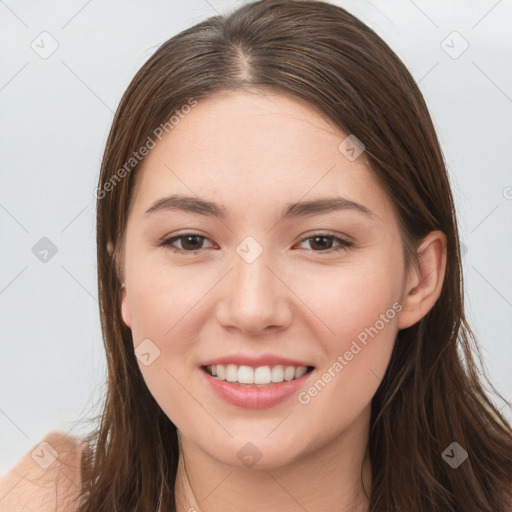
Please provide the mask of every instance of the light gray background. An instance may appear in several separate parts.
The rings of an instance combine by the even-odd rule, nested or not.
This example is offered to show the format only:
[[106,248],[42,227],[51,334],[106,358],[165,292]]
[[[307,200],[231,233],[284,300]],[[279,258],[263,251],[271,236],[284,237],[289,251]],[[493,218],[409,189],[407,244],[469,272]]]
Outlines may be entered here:
[[[105,367],[99,322],[96,286],[94,195],[103,149],[117,103],[135,72],[165,39],[209,16],[241,3],[225,0],[119,1],[26,1],[0,0],[0,225],[1,230],[0,300],[1,324],[0,391],[0,475],[51,430],[69,431],[83,414],[97,413],[103,389]],[[467,246],[464,264],[468,317],[482,344],[486,364],[495,386],[508,400],[512,400],[512,138],[512,38],[511,34],[512,0],[434,1],[430,0],[340,1],[336,3],[348,9],[379,33],[401,57],[419,83],[432,113],[452,179],[463,243]],[[46,236],[59,248],[57,254],[43,264],[32,252],[33,245]],[[58,44],[57,50],[45,60],[31,48],[31,42],[48,50],[52,40],[39,35],[46,30]],[[502,401],[499,405],[512,418],[512,411]]]

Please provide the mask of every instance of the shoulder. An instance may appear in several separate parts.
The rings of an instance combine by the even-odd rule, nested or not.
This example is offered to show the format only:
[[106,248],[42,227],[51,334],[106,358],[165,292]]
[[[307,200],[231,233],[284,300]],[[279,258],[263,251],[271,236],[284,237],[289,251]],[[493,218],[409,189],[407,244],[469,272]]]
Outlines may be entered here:
[[50,433],[31,448],[15,466],[5,475],[0,480],[0,512],[74,512],[76,508],[76,499],[80,490],[81,480],[80,464],[84,446],[79,439],[70,435],[56,431]]

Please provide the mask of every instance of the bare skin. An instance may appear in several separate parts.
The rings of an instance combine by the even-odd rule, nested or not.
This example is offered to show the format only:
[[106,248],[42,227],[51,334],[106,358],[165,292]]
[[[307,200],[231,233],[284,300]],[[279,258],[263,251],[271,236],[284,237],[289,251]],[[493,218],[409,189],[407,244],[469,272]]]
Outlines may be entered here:
[[[179,431],[181,452],[175,488],[177,510],[211,512],[268,511],[367,512],[372,478],[367,449],[371,401],[387,368],[398,329],[415,324],[431,309],[441,292],[446,262],[446,237],[439,231],[432,232],[421,242],[419,269],[406,273],[397,218],[390,201],[367,166],[364,152],[352,162],[337,147],[347,136],[304,103],[283,94],[241,91],[221,94],[202,101],[149,153],[140,169],[128,219],[123,266],[125,285],[121,292],[123,320],[132,330],[135,348],[146,338],[161,352],[148,367],[138,362],[149,390]],[[259,355],[265,353],[298,359],[316,367],[307,380],[302,397],[294,396],[272,407],[255,410],[241,408],[223,400],[206,385],[202,365],[206,360],[230,354]],[[280,220],[282,209],[289,203],[341,196],[365,207],[371,214],[347,208]],[[181,194],[217,203],[227,210],[224,219],[173,208],[146,213],[156,200],[172,194]],[[264,251],[249,264],[235,249],[250,235]],[[250,441],[262,456],[251,468],[236,455]],[[344,357],[364,330],[379,325],[378,332],[352,356]],[[329,371],[332,378],[314,397],[306,391]],[[192,233],[198,236],[192,244],[182,237],[169,246],[158,246],[159,240]],[[333,365],[341,355],[344,367],[333,376]],[[347,248],[331,236],[353,242]]]
[[[15,466],[5,475],[0,480],[0,512],[73,512],[77,510],[81,478],[81,469],[80,464],[83,448],[79,438],[57,431],[50,433],[33,446]],[[53,454],[57,455],[55,459]]]

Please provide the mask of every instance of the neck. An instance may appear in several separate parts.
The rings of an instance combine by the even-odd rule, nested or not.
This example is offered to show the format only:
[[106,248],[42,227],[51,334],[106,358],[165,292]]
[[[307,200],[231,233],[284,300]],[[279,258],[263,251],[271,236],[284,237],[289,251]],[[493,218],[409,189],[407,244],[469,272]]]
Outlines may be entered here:
[[369,502],[366,494],[370,494],[371,482],[371,470],[369,453],[366,447],[368,438],[368,419],[365,413],[347,429],[329,443],[282,466],[266,470],[251,469],[229,466],[213,458],[188,440],[180,433],[180,454],[175,488],[177,512],[238,512],[242,510],[249,512],[264,510],[268,512],[296,512],[300,510],[320,512],[369,512]]

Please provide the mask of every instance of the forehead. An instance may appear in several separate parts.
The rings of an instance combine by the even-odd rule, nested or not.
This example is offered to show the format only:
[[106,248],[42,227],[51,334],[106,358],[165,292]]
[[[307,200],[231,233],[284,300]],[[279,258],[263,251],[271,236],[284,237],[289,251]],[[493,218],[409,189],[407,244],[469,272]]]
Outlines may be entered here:
[[238,91],[221,93],[200,101],[165,135],[147,155],[137,173],[134,201],[138,210],[149,207],[149,203],[167,194],[176,193],[195,195],[227,204],[235,202],[246,211],[249,205],[265,209],[274,205],[279,208],[286,202],[338,195],[364,204],[378,216],[383,216],[390,203],[368,167],[364,151],[355,161],[350,161],[338,147],[350,135],[344,133],[304,101],[286,94]]

